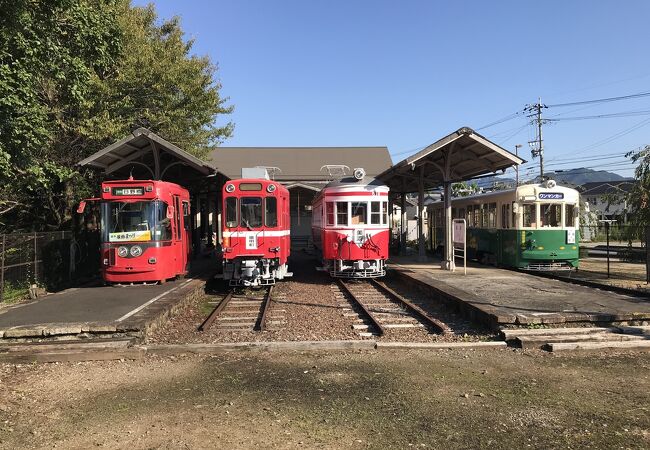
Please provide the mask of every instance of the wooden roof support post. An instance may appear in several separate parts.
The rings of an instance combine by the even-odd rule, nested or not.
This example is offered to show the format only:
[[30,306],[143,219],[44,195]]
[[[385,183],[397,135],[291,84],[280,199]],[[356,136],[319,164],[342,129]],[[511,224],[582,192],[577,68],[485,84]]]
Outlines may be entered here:
[[445,157],[445,166],[442,172],[443,177],[444,197],[444,233],[445,239],[444,248],[445,254],[441,266],[442,269],[449,270],[453,270],[454,268],[453,244],[452,239],[452,208],[451,203],[452,191],[451,187],[452,183],[452,169],[451,164],[452,156],[456,146],[456,142],[454,142],[447,151]]
[[424,166],[420,166],[418,181],[418,261],[422,262],[426,261],[425,245],[424,222]]
[[160,180],[161,175],[160,158],[160,154],[159,149],[155,141],[147,136],[151,148],[154,162],[154,180]]
[[452,237],[452,216],[451,197],[452,191],[451,187],[452,183],[447,180],[444,184],[444,217],[445,215],[444,228],[445,243],[444,246],[445,255],[440,267],[447,270],[453,270],[454,268],[453,246]]
[[400,239],[399,252],[402,256],[406,255],[407,230],[408,222],[406,207],[406,193],[402,191],[400,198]]

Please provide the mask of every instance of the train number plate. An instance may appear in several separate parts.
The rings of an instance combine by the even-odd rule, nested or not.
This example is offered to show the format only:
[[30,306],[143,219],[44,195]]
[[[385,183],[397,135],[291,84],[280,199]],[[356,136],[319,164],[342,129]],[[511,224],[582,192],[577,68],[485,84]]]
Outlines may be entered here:
[[246,249],[252,250],[257,249],[257,239],[255,235],[250,235],[246,237]]
[[117,196],[134,196],[143,195],[144,193],[144,188],[142,187],[138,187],[134,188],[113,188],[112,193],[112,195]]
[[564,193],[559,193],[545,192],[543,193],[539,193],[539,199],[542,200],[548,200],[563,199],[564,197]]
[[567,231],[567,244],[575,244],[576,242],[576,232],[574,229],[570,229],[568,230]]

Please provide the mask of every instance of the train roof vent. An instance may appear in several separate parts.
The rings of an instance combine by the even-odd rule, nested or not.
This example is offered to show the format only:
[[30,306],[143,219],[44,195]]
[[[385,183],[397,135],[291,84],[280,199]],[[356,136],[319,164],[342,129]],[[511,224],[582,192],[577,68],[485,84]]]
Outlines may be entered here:
[[242,167],[241,172],[241,177],[244,179],[264,179],[269,180],[269,174],[265,167],[260,167],[246,168]]
[[343,165],[323,165],[320,169],[321,172],[326,171],[330,179],[338,179],[342,178],[347,175],[351,172],[350,167]]
[[276,174],[280,174],[282,171],[280,168],[272,166],[257,166],[254,168],[265,169],[268,175],[269,177],[270,175],[271,180],[275,180],[275,178]]

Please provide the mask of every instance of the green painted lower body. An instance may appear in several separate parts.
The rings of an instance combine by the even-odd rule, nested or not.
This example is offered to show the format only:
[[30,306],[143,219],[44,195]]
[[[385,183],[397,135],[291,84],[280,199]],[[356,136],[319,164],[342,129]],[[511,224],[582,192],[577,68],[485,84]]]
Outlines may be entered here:
[[[467,250],[469,259],[476,259],[482,262],[494,264],[501,266],[525,269],[550,267],[559,263],[564,264],[571,268],[577,268],[579,263],[579,230],[575,231],[575,243],[567,243],[567,230],[526,230],[486,229],[468,228],[467,233]],[[442,245],[444,237],[443,230],[439,228],[433,228],[431,241],[433,250]]]

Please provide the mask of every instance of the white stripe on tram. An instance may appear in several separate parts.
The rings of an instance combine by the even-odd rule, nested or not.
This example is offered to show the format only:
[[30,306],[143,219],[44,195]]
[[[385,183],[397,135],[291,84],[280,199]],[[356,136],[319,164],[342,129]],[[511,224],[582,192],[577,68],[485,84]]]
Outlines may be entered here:
[[267,237],[275,237],[290,236],[290,230],[261,230],[257,231],[223,231],[223,237],[235,237],[235,238],[252,236]]

